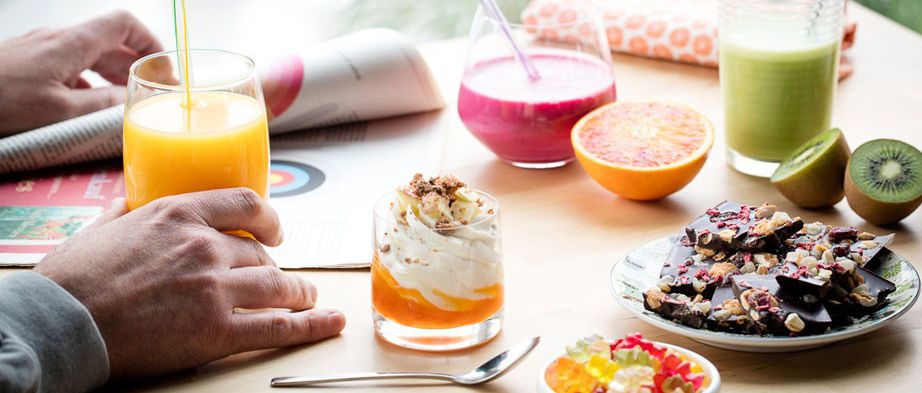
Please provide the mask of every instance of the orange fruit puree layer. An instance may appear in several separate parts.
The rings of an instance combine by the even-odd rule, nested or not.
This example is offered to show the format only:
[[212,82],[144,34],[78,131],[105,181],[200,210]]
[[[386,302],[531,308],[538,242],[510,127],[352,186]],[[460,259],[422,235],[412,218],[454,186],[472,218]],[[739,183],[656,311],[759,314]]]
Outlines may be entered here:
[[502,308],[504,295],[502,284],[497,284],[477,289],[476,292],[490,296],[482,299],[476,300],[454,297],[437,290],[432,291],[442,297],[451,304],[456,311],[443,310],[430,302],[416,289],[401,287],[397,281],[379,261],[376,253],[371,267],[372,303],[377,312],[390,320],[409,327],[429,329],[442,329],[453,328],[483,322]]

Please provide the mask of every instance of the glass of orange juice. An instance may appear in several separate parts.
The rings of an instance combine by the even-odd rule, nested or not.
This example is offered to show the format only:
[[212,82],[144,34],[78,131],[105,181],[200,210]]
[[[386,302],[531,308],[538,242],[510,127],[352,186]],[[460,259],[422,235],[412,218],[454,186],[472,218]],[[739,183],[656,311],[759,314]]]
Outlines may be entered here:
[[468,188],[454,177],[447,176],[424,179],[418,174],[412,182],[381,198],[374,206],[375,249],[371,270],[373,316],[376,333],[386,341],[407,348],[438,351],[467,348],[486,342],[498,334],[502,327],[504,300],[504,290],[498,201],[488,194]]
[[267,118],[263,96],[253,61],[246,56],[219,50],[189,50],[189,63],[195,66],[188,88],[180,82],[175,52],[162,52],[142,58],[131,66],[124,120],[123,152],[127,202],[130,209],[135,209],[160,197],[198,191],[236,187],[249,187],[264,197],[268,197],[269,149]]

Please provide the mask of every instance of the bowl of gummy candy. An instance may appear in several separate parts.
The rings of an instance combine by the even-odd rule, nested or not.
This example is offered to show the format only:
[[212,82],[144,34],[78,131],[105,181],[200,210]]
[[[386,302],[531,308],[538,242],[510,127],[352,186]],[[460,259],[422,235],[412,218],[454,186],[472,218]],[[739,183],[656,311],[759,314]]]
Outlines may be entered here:
[[635,333],[616,340],[606,340],[599,336],[591,336],[578,340],[575,345],[566,347],[566,352],[549,360],[542,369],[538,385],[538,392],[543,393],[715,393],[720,391],[720,376],[715,366],[701,355],[677,346],[644,339],[641,334]]

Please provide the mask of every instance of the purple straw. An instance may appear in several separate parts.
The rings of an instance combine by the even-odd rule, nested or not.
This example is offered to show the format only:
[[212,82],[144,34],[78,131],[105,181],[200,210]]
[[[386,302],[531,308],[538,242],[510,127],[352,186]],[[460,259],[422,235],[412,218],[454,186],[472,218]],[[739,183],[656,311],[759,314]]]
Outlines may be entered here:
[[495,0],[480,0],[481,4],[486,11],[493,16],[493,18],[499,22],[500,28],[506,37],[508,42],[511,46],[520,64],[521,64],[531,81],[535,81],[540,79],[540,75],[525,53],[521,49],[513,37],[509,23],[498,6]]

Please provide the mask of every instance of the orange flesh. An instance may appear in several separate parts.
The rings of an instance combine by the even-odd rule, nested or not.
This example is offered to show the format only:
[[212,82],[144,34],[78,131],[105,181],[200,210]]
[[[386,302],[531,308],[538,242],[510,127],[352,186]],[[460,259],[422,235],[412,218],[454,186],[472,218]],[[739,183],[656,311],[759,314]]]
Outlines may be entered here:
[[681,106],[653,103],[629,103],[611,107],[585,122],[579,134],[580,145],[589,153],[596,158],[616,165],[630,167],[659,167],[682,161],[687,158],[705,143],[710,127],[701,115]]
[[484,321],[502,309],[504,296],[502,284],[497,284],[479,289],[475,291],[490,296],[484,299],[476,300],[453,297],[437,290],[433,291],[451,303],[457,311],[446,311],[429,302],[418,290],[414,289],[401,287],[397,281],[380,262],[377,253],[375,253],[371,267],[372,303],[376,311],[388,319],[403,325],[416,328],[433,329],[446,329],[479,323]]

